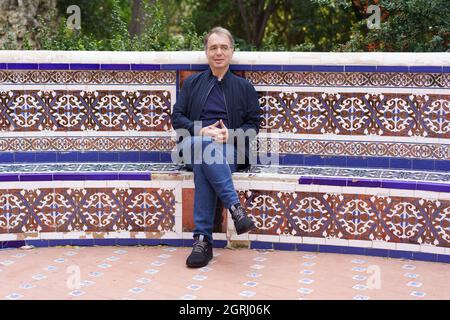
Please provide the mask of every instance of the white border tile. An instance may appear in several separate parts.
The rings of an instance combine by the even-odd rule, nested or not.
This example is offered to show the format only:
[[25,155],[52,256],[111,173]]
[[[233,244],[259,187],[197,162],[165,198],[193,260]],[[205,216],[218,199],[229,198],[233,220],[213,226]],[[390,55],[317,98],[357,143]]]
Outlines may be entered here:
[[6,234],[0,234],[0,241],[9,241],[22,240],[21,238],[20,240],[18,234],[4,233]]
[[371,248],[372,246],[372,241],[364,240],[358,240],[350,239],[348,240],[349,246],[354,247],[367,248]]
[[301,236],[285,235],[279,235],[280,243],[303,243],[303,238]]
[[420,244],[420,252],[438,254],[445,254],[446,248],[442,247],[440,247],[432,245],[426,245],[422,244],[421,246]]
[[279,243],[280,241],[280,236],[278,235],[265,235],[257,234],[257,239],[256,241],[270,242]]
[[396,243],[384,241],[375,240],[377,241],[372,241],[372,248],[381,249],[395,250],[396,248]]
[[347,239],[328,238],[327,238],[325,240],[325,244],[328,245],[346,246],[349,246],[348,241]]
[[421,246],[416,244],[397,243],[396,243],[396,250],[409,251],[419,252],[421,248]]
[[317,237],[302,237],[302,243],[307,244],[314,244],[323,245],[327,244],[325,238]]

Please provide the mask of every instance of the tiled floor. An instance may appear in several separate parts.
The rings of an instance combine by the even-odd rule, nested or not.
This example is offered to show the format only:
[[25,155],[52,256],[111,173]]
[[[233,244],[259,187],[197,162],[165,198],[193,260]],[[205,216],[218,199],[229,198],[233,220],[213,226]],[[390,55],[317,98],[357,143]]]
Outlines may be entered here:
[[62,247],[0,250],[0,299],[205,299],[256,299],[260,300],[323,299],[450,299],[450,264],[350,255],[301,252],[236,249],[214,249],[215,257],[207,267],[199,269],[189,269],[185,267],[185,259],[192,249],[183,247],[106,247]]

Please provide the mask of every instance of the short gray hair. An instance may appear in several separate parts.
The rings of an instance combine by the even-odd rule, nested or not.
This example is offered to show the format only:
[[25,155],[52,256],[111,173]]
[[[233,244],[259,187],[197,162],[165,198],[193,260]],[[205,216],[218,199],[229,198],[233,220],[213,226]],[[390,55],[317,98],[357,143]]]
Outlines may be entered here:
[[232,47],[234,47],[234,39],[230,31],[222,27],[218,26],[219,27],[215,27],[208,32],[204,38],[204,47],[206,48],[209,37],[213,34],[221,34],[226,35],[229,39]]

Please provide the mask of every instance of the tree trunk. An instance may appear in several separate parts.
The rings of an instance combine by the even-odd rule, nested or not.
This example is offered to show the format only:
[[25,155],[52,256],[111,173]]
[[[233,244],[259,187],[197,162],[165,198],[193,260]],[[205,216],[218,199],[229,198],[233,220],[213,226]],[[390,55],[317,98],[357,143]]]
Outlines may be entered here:
[[243,0],[236,0],[245,29],[247,42],[254,45],[259,49],[261,47],[267,25],[270,18],[280,4],[280,1],[270,0],[267,5],[266,0],[253,0],[247,9]]
[[[131,0],[132,2],[132,15],[129,30],[131,37],[138,36],[142,34],[143,28],[144,5],[144,0]],[[156,0],[147,0],[150,5],[154,5]]]

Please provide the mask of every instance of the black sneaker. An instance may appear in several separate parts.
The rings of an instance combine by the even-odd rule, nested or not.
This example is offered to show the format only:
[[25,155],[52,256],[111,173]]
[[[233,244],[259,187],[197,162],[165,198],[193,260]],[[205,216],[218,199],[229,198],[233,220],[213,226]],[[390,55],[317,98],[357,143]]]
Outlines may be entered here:
[[251,218],[247,216],[244,208],[239,204],[237,205],[233,205],[230,209],[231,215],[235,225],[236,230],[238,235],[248,232],[256,228],[256,227],[254,223]]
[[187,266],[191,268],[198,268],[206,266],[213,257],[213,252],[211,243],[202,235],[194,237],[196,242],[194,242],[193,249],[186,261]]

